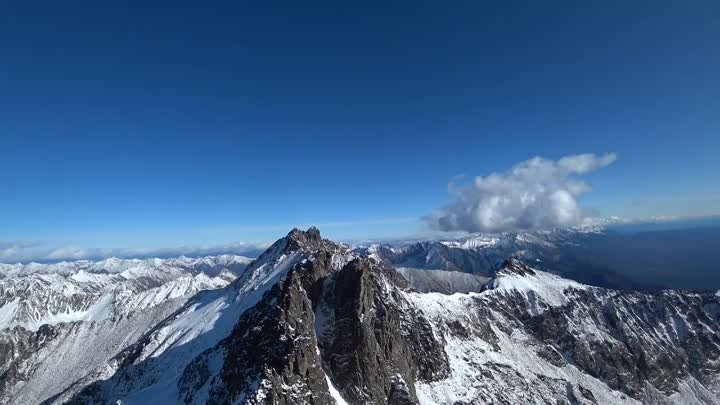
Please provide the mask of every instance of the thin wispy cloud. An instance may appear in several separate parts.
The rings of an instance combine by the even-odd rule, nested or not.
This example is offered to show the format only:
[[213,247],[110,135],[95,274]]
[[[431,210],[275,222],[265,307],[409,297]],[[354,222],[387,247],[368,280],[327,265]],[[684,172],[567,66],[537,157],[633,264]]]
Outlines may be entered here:
[[42,243],[38,242],[24,241],[0,241],[0,262],[17,261],[17,258],[23,257],[27,252],[36,251],[37,249],[42,247]]
[[566,156],[558,160],[552,160],[536,157],[517,164],[507,171],[476,177],[472,183],[465,186],[449,185],[449,190],[453,199],[449,204],[426,217],[426,222],[434,229],[443,231],[494,232],[514,230],[525,230],[563,226],[573,226],[591,220],[591,216],[578,205],[578,198],[592,189],[582,177],[587,174],[604,168],[616,161],[617,157],[613,152],[605,155],[585,154]]
[[194,257],[227,254],[236,254],[251,257],[256,257],[269,246],[269,242],[251,243],[242,242],[214,245],[191,245],[162,248],[139,248],[125,249],[68,247],[52,248],[35,243],[16,242],[18,243],[0,242],[0,263],[28,262],[32,261],[47,262],[81,260],[85,259],[98,260],[110,257],[127,258],[144,258],[157,257],[162,258],[184,256]]
[[[97,260],[113,257],[124,258],[175,257],[183,255],[193,257],[226,254],[237,254],[252,257],[256,257],[266,249],[275,239],[280,237],[294,227],[304,229],[315,226],[323,230],[328,229],[341,229],[365,226],[376,226],[417,222],[417,218],[400,218],[368,219],[331,222],[308,222],[293,224],[275,224],[252,226],[231,226],[198,230],[198,229],[175,230],[176,232],[191,235],[216,233],[221,234],[243,234],[250,235],[270,232],[275,235],[267,240],[258,242],[243,242],[208,244],[186,244],[172,247],[154,248],[108,248],[73,246],[65,246],[57,243],[53,244],[40,242],[14,241],[0,241],[0,263],[10,263],[36,261],[41,262],[50,262],[80,260],[86,259]],[[84,235],[85,237],[96,236],[102,233],[97,232]],[[127,236],[133,236],[136,234],[128,232]],[[60,239],[62,235],[57,235],[54,239]],[[147,235],[150,231],[145,231],[141,233]]]

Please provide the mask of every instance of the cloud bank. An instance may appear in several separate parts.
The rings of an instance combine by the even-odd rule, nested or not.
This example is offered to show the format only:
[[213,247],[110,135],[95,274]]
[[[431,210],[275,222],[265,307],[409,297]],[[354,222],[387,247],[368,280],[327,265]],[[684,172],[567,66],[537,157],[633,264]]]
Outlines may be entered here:
[[0,242],[0,263],[28,262],[32,261],[45,262],[69,261],[86,259],[91,260],[101,260],[109,257],[128,258],[167,258],[185,255],[191,257],[209,256],[225,254],[234,254],[252,257],[256,257],[268,247],[269,243],[250,243],[240,242],[221,245],[195,246],[191,245],[166,248],[146,248],[124,249],[89,248],[66,247],[56,248],[49,248],[40,243],[19,241],[15,242]]
[[[0,240],[0,263],[52,262],[80,260],[102,260],[110,257],[125,258],[170,258],[184,255],[190,257],[211,256],[225,254],[234,254],[257,258],[275,239],[274,237],[268,241],[250,243],[246,242],[206,245],[188,244],[180,246],[163,248],[108,248],[68,246],[62,245],[52,242],[14,240],[6,241]],[[235,226],[201,230],[201,234],[210,235],[236,233],[266,235],[270,233],[279,237],[294,227],[306,229],[312,226],[316,226],[323,230],[330,228],[337,228],[343,230],[350,228],[384,229],[383,225],[411,223],[419,221],[417,217],[405,217],[401,218],[390,218],[370,219],[336,222],[310,222],[306,224],[267,225],[255,226]],[[190,233],[194,230],[184,232]]]
[[583,154],[567,156],[555,161],[537,157],[517,164],[505,172],[476,177],[470,185],[458,187],[451,183],[449,189],[454,201],[423,219],[434,229],[443,231],[494,232],[537,229],[578,225],[591,218],[578,205],[578,198],[592,189],[581,177],[612,164],[617,158],[614,152],[600,156],[593,154]]

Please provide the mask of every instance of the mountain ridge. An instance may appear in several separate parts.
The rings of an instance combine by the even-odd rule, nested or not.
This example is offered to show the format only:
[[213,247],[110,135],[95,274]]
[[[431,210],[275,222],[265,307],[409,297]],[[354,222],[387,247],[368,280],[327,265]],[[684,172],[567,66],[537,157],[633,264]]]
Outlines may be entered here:
[[[164,301],[150,311],[135,311],[134,315],[93,322],[83,321],[42,326],[34,333],[19,327],[0,335],[0,353],[16,353],[1,359],[0,403],[32,403],[31,397],[44,404],[124,404],[166,403],[189,404],[399,404],[546,403],[549,398],[558,403],[583,404],[717,404],[720,384],[720,297],[714,294],[667,291],[647,294],[586,285],[534,268],[518,258],[506,258],[492,276],[474,282],[470,291],[457,292],[468,284],[444,284],[442,293],[415,290],[401,272],[379,259],[324,239],[314,227],[306,231],[294,230],[274,244],[223,287],[180,299]],[[69,377],[52,380],[37,369],[41,365],[31,353],[51,352],[60,357],[73,337],[84,336],[88,346],[100,345],[99,330],[110,326],[127,332],[128,345],[119,345]]]

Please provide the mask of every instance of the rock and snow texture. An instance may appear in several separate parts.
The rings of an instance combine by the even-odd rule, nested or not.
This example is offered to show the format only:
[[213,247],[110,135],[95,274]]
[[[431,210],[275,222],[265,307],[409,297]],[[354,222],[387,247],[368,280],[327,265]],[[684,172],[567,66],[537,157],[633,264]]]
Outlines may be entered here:
[[716,404],[720,393],[718,357],[720,353],[720,329],[718,314],[718,300],[709,295],[666,292],[656,295],[621,292],[586,286],[534,270],[515,260],[507,263],[483,293],[446,295],[410,293],[409,297],[433,322],[434,329],[446,342],[445,348],[450,362],[451,376],[446,380],[417,383],[419,403],[547,403],[548,397],[563,403],[582,404],[670,404]]
[[492,234],[479,234],[448,240],[436,240],[402,243],[398,245],[380,244],[362,245],[354,248],[355,252],[395,266],[402,267],[438,270],[448,270],[487,275],[498,268],[508,257],[518,257],[528,262],[541,261],[562,246],[576,244],[579,239],[604,234],[603,227],[579,227],[577,228],[559,228],[545,231],[507,232]]
[[410,284],[416,290],[420,292],[437,292],[445,294],[480,292],[491,278],[479,275],[453,271],[416,269],[400,267],[396,269]]
[[165,301],[193,295],[199,291],[224,287],[237,277],[251,260],[241,256],[224,256],[194,258],[131,260],[109,259],[98,262],[83,261],[52,264],[5,265],[0,274],[0,329],[11,329],[17,326],[34,331],[44,324],[52,325],[77,321],[98,321],[122,316],[154,306]]
[[225,256],[193,258],[133,260],[110,259],[98,262],[83,261],[52,264],[3,265],[0,287],[0,403],[35,404],[86,378],[98,366],[104,364],[182,306],[192,297],[202,291],[225,287],[241,273],[250,261],[243,256]]
[[[378,248],[361,254],[320,238],[319,232],[313,228],[305,232],[295,230],[273,245],[229,285],[188,298],[170,299],[128,316],[115,316],[92,322],[88,321],[41,326],[35,331],[18,327],[0,338],[0,403],[86,404],[391,404],[692,404],[720,404],[720,299],[719,295],[669,291],[646,294],[587,286],[528,266],[520,260],[507,260],[489,278],[413,269],[395,270],[378,261]],[[92,353],[82,353],[84,340],[95,348]],[[60,365],[59,372],[41,371]]]
[[[172,403],[191,400],[195,403],[205,403],[209,394],[193,384],[193,390],[187,389],[188,371],[200,367],[203,374],[221,370],[224,364],[223,355],[232,352],[220,346],[222,342],[231,337],[243,322],[242,316],[256,316],[245,329],[253,330],[262,318],[274,312],[273,305],[266,305],[262,311],[256,310],[248,311],[262,304],[263,297],[270,291],[285,282],[288,272],[297,266],[311,265],[318,251],[327,252],[330,267],[342,265],[346,260],[343,252],[336,245],[321,239],[318,230],[311,229],[306,232],[294,230],[286,237],[278,241],[257,259],[228,287],[200,294],[190,300],[174,314],[161,322],[143,336],[133,345],[113,358],[108,364],[101,365],[83,382],[50,399],[47,403],[114,403],[119,400],[124,404]],[[194,393],[194,389],[200,389],[201,393]]]
[[359,255],[366,255],[392,267],[432,270],[444,270],[468,273],[491,278],[506,259],[514,257],[522,260],[541,270],[549,271],[586,284],[619,289],[642,287],[649,288],[652,284],[641,284],[623,275],[595,265],[593,260],[583,260],[582,253],[585,246],[593,246],[611,235],[601,226],[586,226],[582,227],[522,232],[507,232],[495,234],[479,234],[448,240],[436,240],[388,245],[373,244],[365,246],[358,246],[353,250]]

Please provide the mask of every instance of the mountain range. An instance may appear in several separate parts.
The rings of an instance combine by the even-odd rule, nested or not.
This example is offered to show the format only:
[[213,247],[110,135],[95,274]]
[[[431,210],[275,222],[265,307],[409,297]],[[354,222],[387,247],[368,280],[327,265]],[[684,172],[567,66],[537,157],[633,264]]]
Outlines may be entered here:
[[580,261],[575,253],[589,241],[607,238],[605,229],[594,227],[493,235],[479,235],[447,241],[425,241],[396,246],[377,244],[353,247],[323,239],[317,229],[293,230],[254,260],[238,256],[166,259],[85,261],[50,264],[2,265],[0,272],[0,404],[494,404],[720,404],[720,297],[714,292],[657,289],[647,283],[637,292],[632,280]]

